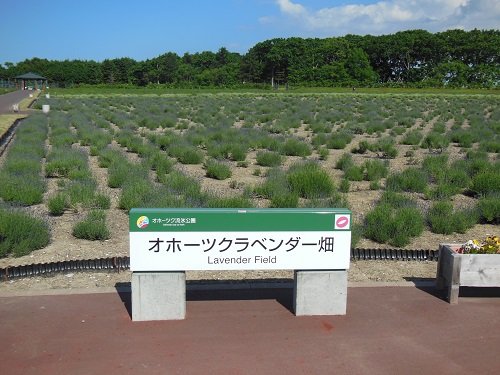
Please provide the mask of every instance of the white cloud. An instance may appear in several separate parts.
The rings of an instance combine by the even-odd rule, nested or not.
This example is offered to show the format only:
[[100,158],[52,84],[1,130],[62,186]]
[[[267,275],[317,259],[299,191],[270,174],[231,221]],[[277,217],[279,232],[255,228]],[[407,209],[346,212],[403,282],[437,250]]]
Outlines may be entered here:
[[280,9],[281,13],[294,20],[294,24],[309,32],[338,35],[349,33],[356,34],[376,34],[391,33],[401,30],[422,28],[434,32],[452,28],[477,29],[498,29],[500,22],[500,1],[496,0],[393,0],[379,1],[372,4],[354,4],[334,6],[315,10],[309,9],[297,2],[290,0],[275,0]]
[[291,2],[293,1],[287,0],[276,0],[279,6],[281,11],[284,13],[296,16],[301,15],[306,13],[306,10],[302,5]]

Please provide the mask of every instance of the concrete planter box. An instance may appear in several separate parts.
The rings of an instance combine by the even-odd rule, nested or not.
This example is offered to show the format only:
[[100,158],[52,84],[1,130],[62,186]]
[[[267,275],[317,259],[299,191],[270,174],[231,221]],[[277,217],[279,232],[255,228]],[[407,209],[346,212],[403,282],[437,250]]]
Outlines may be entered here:
[[459,290],[459,286],[478,287],[500,287],[500,255],[496,254],[462,254],[455,252],[462,246],[458,244],[440,244],[439,251],[440,249],[436,281],[438,289],[447,289],[447,300],[452,304],[458,304]]

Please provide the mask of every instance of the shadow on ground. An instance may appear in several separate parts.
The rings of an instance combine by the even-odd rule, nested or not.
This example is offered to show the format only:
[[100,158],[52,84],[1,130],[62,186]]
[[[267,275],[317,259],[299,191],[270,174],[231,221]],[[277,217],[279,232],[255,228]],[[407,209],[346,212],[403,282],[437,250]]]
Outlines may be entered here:
[[[435,278],[404,277],[406,281],[411,282],[419,289],[435,297],[446,301],[446,289],[440,290],[435,287]],[[464,287],[460,287],[459,293],[459,297],[470,298],[500,298],[500,287]]]
[[[186,286],[186,301],[207,301],[230,300],[275,300],[292,313],[294,313],[293,306],[293,280],[285,279],[260,279],[256,280],[205,280],[187,281]],[[131,292],[131,282],[116,283],[115,288],[130,317],[132,316]]]

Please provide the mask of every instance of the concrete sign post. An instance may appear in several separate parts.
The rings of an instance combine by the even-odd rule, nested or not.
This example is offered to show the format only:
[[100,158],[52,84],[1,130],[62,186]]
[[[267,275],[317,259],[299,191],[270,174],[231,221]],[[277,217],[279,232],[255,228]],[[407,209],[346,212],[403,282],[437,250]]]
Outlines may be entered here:
[[[264,270],[283,269],[296,270],[295,305],[297,315],[318,315],[345,314],[347,275],[350,260],[351,212],[344,209],[132,209],[130,213],[130,267],[133,272],[132,285],[132,320],[183,319],[185,314],[185,270]],[[342,302],[329,303],[331,295]]]

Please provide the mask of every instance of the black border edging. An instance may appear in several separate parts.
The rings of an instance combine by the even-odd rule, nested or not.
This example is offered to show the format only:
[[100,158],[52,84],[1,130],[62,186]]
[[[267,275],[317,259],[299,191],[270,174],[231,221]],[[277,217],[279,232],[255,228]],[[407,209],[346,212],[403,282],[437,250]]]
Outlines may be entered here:
[[13,137],[15,129],[16,129],[19,124],[19,122],[25,119],[25,117],[17,119],[14,122],[5,133],[0,136],[0,157],[2,156],[7,149],[9,144]]
[[[0,280],[6,281],[10,279],[50,274],[72,271],[74,272],[92,270],[114,270],[117,272],[130,269],[130,259],[127,255],[122,257],[117,257],[77,260],[73,260],[45,263],[40,263],[2,268],[0,268]],[[392,249],[366,249],[356,248],[351,250],[351,260],[390,260],[397,261],[437,261],[439,256],[439,250],[414,250]]]

